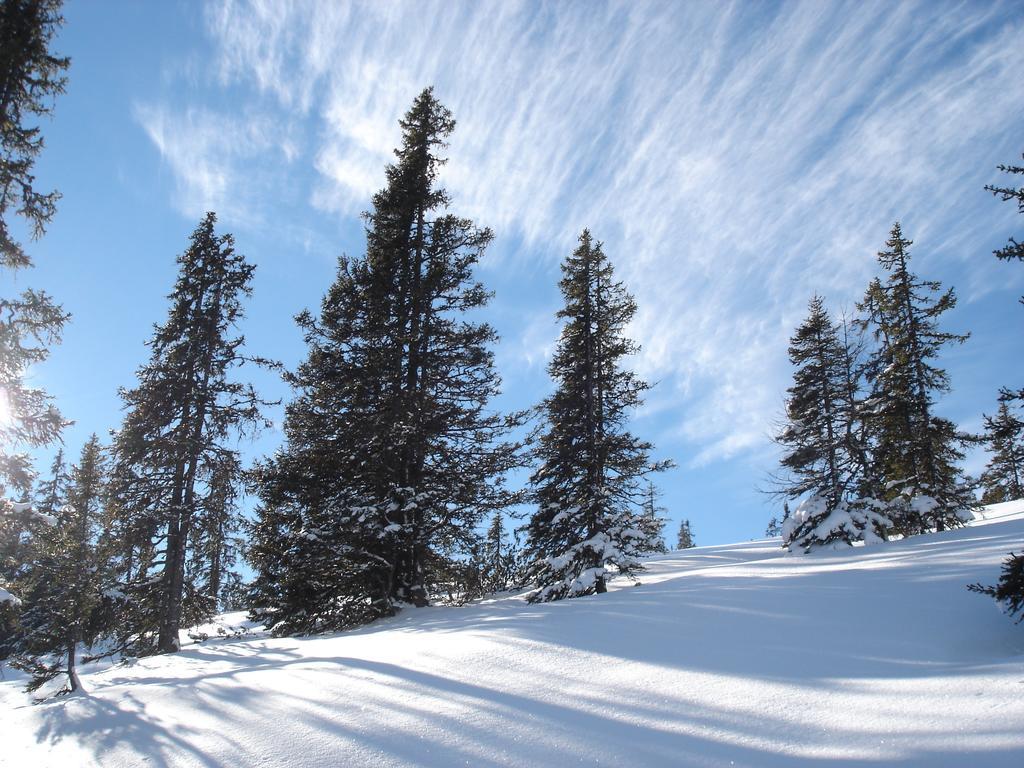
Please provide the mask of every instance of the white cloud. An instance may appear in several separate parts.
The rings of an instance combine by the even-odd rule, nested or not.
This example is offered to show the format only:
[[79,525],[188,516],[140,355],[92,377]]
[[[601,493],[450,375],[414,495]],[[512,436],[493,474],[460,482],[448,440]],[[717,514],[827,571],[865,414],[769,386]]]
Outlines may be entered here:
[[[679,433],[696,446],[697,464],[731,456],[763,443],[787,382],[786,339],[816,290],[835,306],[851,304],[874,269],[873,258],[895,217],[905,218],[919,255],[939,251],[953,220],[963,243],[976,242],[987,220],[957,212],[977,173],[995,164],[983,148],[1006,148],[1024,117],[1024,90],[1015,56],[1024,25],[1010,4],[792,2],[776,8],[748,3],[356,3],[352,4],[226,0],[208,12],[208,28],[217,45],[219,77],[225,85],[254,87],[275,105],[270,115],[308,114],[319,140],[312,159],[320,181],[310,196],[319,208],[353,214],[365,208],[398,137],[396,122],[420,88],[430,83],[459,120],[444,177],[459,210],[503,234],[514,233],[553,261],[571,249],[578,231],[588,225],[601,240],[642,307],[633,329],[645,350],[638,363],[643,374],[662,381],[658,407],[675,397]],[[188,199],[221,196],[232,170],[173,146],[169,133],[142,122],[180,175]],[[523,320],[521,349],[535,348],[539,325]],[[191,128],[207,138],[199,118]]]
[[[137,104],[133,114],[173,172],[176,184],[175,204],[186,216],[197,217],[212,210],[239,221],[253,223],[258,219],[262,193],[272,184],[265,167],[275,154],[290,163],[297,155],[295,144],[281,128],[265,117],[251,114],[233,117],[199,107],[190,107],[180,112],[161,104]],[[260,157],[260,164],[251,162]]]

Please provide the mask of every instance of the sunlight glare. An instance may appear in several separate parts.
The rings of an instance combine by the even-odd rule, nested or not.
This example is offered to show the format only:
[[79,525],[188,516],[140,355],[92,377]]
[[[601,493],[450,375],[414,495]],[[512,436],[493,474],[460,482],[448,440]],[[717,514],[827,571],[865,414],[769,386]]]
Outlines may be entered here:
[[0,387],[0,429],[7,429],[11,424],[11,412],[9,399],[6,388]]

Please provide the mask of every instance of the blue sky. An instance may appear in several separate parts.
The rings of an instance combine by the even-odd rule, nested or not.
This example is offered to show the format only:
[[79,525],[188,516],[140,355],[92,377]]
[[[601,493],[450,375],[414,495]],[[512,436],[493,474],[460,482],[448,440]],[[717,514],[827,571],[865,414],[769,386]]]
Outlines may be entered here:
[[[50,390],[74,425],[65,436],[73,454],[92,430],[103,435],[121,421],[117,387],[131,385],[153,323],[163,321],[178,254],[204,211],[213,210],[258,271],[244,329],[251,352],[296,364],[305,352],[291,316],[320,302],[339,254],[363,252],[361,220],[398,138],[397,120],[424,86],[431,84],[458,121],[443,179],[457,211],[496,231],[479,277],[497,294],[487,314],[503,335],[496,359],[505,382],[504,408],[534,404],[550,390],[544,365],[557,336],[558,266],[584,226],[598,237],[641,308],[631,332],[644,348],[632,364],[657,385],[632,426],[679,466],[660,478],[673,534],[680,518],[690,518],[699,544],[759,537],[775,509],[762,492],[778,457],[770,441],[790,378],[785,346],[815,291],[834,309],[851,308],[876,270],[875,257],[896,218],[914,241],[913,264],[918,274],[956,287],[961,303],[945,320],[948,330],[973,332],[971,340],[944,357],[955,388],[939,409],[965,429],[980,429],[982,412],[993,412],[998,386],[1024,384],[1021,338],[1024,267],[995,261],[990,252],[1024,227],[1014,208],[981,189],[1001,179],[994,166],[1019,160],[1024,148],[1024,86],[1018,61],[1024,18],[1020,2],[749,3],[279,2],[146,3],[69,1],[57,51],[73,57],[67,94],[59,99],[37,170],[41,187],[56,186],[65,195],[46,237],[31,247],[38,267],[16,281],[49,290],[74,314],[63,344],[32,377]],[[254,457],[280,445],[280,432],[271,431],[245,450]],[[261,373],[253,376],[268,397],[288,397],[280,382]],[[973,455],[968,469],[979,470],[985,457]]]

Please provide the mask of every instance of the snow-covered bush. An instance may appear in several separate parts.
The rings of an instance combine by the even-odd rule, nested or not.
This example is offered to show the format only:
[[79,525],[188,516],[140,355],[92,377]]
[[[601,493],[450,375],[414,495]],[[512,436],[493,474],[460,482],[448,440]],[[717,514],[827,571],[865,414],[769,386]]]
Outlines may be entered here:
[[983,586],[977,583],[968,586],[969,590],[992,596],[1003,605],[1006,611],[1011,617],[1020,614],[1016,620],[1017,624],[1024,621],[1024,554],[1019,554],[1010,553],[1009,558],[1004,562],[1000,578],[996,586]]
[[848,546],[857,541],[876,543],[885,540],[885,533],[891,522],[885,513],[887,505],[874,499],[858,499],[851,501],[840,501],[835,507],[830,509],[826,498],[819,494],[812,494],[801,502],[791,515],[782,525],[781,534],[784,546],[790,549],[799,548],[806,552],[822,548],[836,549],[842,546]]

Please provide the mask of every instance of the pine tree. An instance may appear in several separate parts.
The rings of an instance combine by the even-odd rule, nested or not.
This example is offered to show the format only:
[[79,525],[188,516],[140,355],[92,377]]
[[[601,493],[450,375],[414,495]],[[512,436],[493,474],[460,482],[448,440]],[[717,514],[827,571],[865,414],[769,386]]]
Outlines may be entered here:
[[493,235],[446,211],[450,198],[435,182],[444,160],[439,154],[456,123],[429,88],[421,92],[402,121],[402,145],[386,172],[387,186],[374,196],[372,210],[366,214],[366,257],[340,260],[337,278],[323,300],[319,318],[306,311],[297,318],[310,350],[307,359],[288,379],[298,393],[285,412],[286,446],[255,473],[261,502],[251,555],[257,573],[252,592],[252,615],[279,633],[309,633],[355,625],[393,614],[402,604],[426,605],[434,586],[451,582],[456,560],[469,554],[477,542],[476,527],[483,517],[515,501],[503,484],[505,472],[521,464],[518,447],[504,438],[522,417],[497,415],[488,405],[500,388],[491,348],[497,338],[492,326],[471,320],[470,313],[486,305],[491,296],[472,275]]
[[890,513],[897,531],[906,535],[961,525],[974,500],[958,466],[963,456],[961,446],[965,439],[948,420],[933,415],[936,395],[949,390],[948,374],[933,362],[945,345],[964,342],[968,337],[939,330],[939,317],[957,304],[952,288],[942,292],[940,283],[920,279],[909,271],[910,241],[904,238],[897,222],[886,244],[888,250],[878,253],[879,264],[889,273],[886,281],[873,281],[860,308],[865,313],[864,326],[871,329],[878,347],[869,360],[868,379],[872,386],[869,424],[875,443],[875,465],[884,482]]
[[115,559],[131,609],[125,623],[126,639],[137,653],[176,651],[182,621],[197,621],[214,611],[215,602],[204,598],[187,572],[190,555],[206,524],[223,513],[224,484],[238,483],[237,461],[229,443],[245,431],[261,426],[261,402],[251,386],[232,380],[231,372],[244,362],[243,337],[230,335],[243,315],[242,300],[249,295],[254,267],[235,251],[232,235],[215,235],[216,216],[209,212],[191,236],[189,247],[177,260],[179,272],[170,300],[167,322],[156,327],[150,343],[150,361],[138,370],[138,386],[120,393],[128,411],[114,442],[115,462],[112,480],[113,527],[116,532]]
[[504,527],[502,513],[498,510],[493,516],[481,546],[478,561],[480,591],[481,595],[492,594],[510,589],[516,583],[517,571],[517,555],[514,543],[508,541]]
[[[91,646],[106,627],[99,618],[103,602],[104,566],[97,545],[105,472],[103,450],[94,434],[84,446],[78,465],[72,468],[66,503],[62,504],[51,521],[38,524],[31,543],[33,552],[24,590],[24,609],[21,616],[14,665],[32,674],[28,689],[33,690],[59,675],[67,674],[67,690],[73,692],[81,688],[76,669],[77,652],[80,645]],[[52,500],[60,497],[54,482],[46,492]]]
[[839,421],[838,406],[842,386],[839,369],[842,360],[837,329],[825,310],[821,297],[814,296],[809,305],[808,317],[791,338],[789,353],[790,362],[796,367],[793,384],[788,390],[786,405],[787,424],[776,440],[788,450],[781,463],[794,477],[787,490],[791,497],[799,497],[809,492],[823,496],[830,511],[838,506],[843,497],[846,483],[845,462],[840,441],[844,431]]
[[667,520],[662,513],[667,512],[666,508],[659,503],[660,493],[652,481],[648,480],[645,487],[641,513],[638,519],[638,526],[645,536],[645,540],[640,547],[644,552],[663,553],[668,552],[664,536],[664,530],[667,524]]
[[[14,214],[21,218],[33,240],[42,236],[55,211],[58,192],[42,193],[34,187],[33,164],[44,146],[40,128],[29,123],[33,118],[50,114],[54,98],[64,91],[68,59],[51,55],[49,48],[51,40],[62,23],[59,0],[1,0],[0,5],[0,271],[31,267],[31,260],[13,234]],[[47,359],[49,345],[58,342],[67,316],[46,293],[27,288],[18,296],[0,297],[0,518],[19,511],[22,504],[12,505],[7,494],[26,497],[36,476],[26,450],[46,445],[56,439],[65,423],[45,391],[25,385],[26,369]]]
[[695,541],[693,536],[690,522],[687,518],[681,521],[677,539],[677,544],[676,548],[679,550],[691,548],[695,547]]
[[1024,498],[1024,422],[1010,406],[1015,398],[1004,392],[996,416],[985,416],[985,439],[992,457],[980,478],[983,494],[981,500],[983,504],[992,504]]
[[556,315],[565,322],[558,345],[548,369],[557,389],[542,405],[547,422],[534,453],[541,466],[531,477],[532,496],[538,507],[527,525],[529,554],[533,562],[532,575],[539,587],[529,599],[543,601],[605,592],[608,576],[616,572],[629,575],[641,569],[637,557],[642,553],[647,539],[639,524],[643,495],[638,482],[649,473],[666,468],[668,463],[652,463],[649,458],[651,444],[635,437],[625,429],[630,413],[640,405],[648,385],[620,366],[623,357],[637,352],[639,346],[624,336],[624,330],[636,311],[636,304],[620,282],[614,282],[612,267],[601,247],[585,229],[573,254],[563,263],[560,287],[566,304]]
[[791,499],[803,498],[796,510],[778,527],[785,547],[799,546],[805,550],[883,536],[889,521],[877,513],[876,505],[864,499],[863,465],[856,421],[859,411],[857,368],[847,332],[840,336],[840,328],[829,317],[820,296],[811,299],[807,317],[791,338],[788,357],[795,367],[793,384],[788,390],[786,405],[786,426],[775,439],[785,450],[781,463],[788,476],[780,482],[780,491]]

